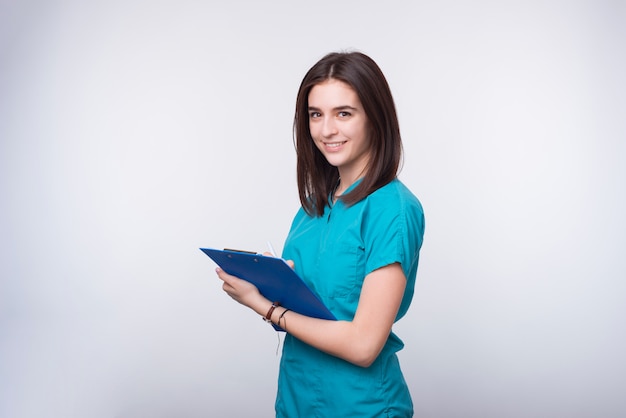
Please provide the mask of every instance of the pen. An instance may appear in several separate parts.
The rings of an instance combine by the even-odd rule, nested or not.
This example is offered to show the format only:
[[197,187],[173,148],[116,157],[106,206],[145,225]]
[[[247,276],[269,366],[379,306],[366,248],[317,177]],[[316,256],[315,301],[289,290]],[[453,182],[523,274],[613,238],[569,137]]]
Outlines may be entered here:
[[276,253],[270,241],[267,241],[267,246],[268,244],[269,251],[272,255],[273,257],[277,257]]

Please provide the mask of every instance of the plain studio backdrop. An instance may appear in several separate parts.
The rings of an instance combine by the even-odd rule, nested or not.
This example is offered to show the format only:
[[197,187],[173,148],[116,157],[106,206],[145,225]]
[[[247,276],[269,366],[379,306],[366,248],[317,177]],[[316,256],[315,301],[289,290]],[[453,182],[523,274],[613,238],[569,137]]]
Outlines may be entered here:
[[278,367],[277,336],[257,315],[233,302],[222,291],[211,261],[197,249],[202,246],[265,250],[268,239],[279,252],[298,206],[292,124],[296,92],[305,71],[328,51],[361,50],[375,59],[386,75],[396,99],[405,147],[404,167],[400,177],[424,203],[427,228],[413,306],[394,329],[407,344],[400,356],[418,417],[618,417],[626,415],[626,256],[626,112],[625,5],[619,1],[444,2],[145,1],[0,1],[0,417],[73,417],[272,417]]

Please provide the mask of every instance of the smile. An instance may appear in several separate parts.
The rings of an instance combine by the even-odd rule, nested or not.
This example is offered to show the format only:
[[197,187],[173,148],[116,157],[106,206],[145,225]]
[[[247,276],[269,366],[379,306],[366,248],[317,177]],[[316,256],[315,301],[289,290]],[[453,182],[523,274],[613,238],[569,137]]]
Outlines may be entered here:
[[337,148],[346,143],[348,141],[342,141],[344,142],[340,142],[326,143],[325,141],[324,145],[329,148]]

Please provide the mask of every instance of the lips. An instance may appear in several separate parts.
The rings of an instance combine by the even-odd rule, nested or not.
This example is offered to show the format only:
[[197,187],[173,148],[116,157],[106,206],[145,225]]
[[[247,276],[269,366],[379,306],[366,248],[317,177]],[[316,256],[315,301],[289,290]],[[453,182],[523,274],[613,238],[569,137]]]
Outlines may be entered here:
[[331,150],[338,149],[348,141],[341,141],[339,142],[324,142],[324,146],[328,149]]

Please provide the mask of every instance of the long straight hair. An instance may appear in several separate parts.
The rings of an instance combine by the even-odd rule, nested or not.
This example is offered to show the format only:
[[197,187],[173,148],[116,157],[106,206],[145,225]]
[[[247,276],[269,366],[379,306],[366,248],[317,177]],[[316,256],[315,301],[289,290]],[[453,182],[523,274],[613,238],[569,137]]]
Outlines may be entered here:
[[339,198],[346,204],[351,206],[396,178],[402,156],[402,144],[395,104],[386,78],[376,63],[368,56],[359,52],[334,52],[325,56],[308,71],[301,83],[297,96],[294,123],[294,139],[297,155],[297,180],[301,205],[309,215],[322,216],[324,209],[329,203],[329,199],[339,181],[339,170],[330,164],[316,146],[310,132],[308,101],[309,93],[314,86],[330,79],[336,79],[349,85],[358,95],[368,120],[370,147],[370,158],[363,178],[353,190]]

